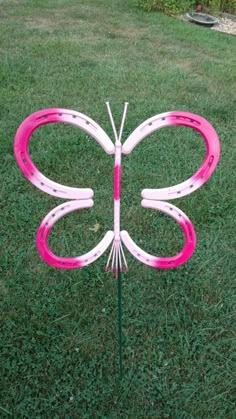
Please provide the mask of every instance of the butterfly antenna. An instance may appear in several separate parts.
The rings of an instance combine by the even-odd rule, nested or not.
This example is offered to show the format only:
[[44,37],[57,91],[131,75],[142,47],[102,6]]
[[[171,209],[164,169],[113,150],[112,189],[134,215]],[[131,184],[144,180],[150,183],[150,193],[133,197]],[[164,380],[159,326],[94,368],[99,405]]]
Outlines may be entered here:
[[118,141],[118,136],[115,125],[111,110],[109,102],[106,102],[106,104],[109,116],[113,131],[114,135],[116,141]]
[[126,117],[128,105],[128,102],[125,102],[124,107],[123,114],[121,122],[121,124],[120,128],[118,141],[120,142],[121,140],[122,135],[124,126],[124,124]]

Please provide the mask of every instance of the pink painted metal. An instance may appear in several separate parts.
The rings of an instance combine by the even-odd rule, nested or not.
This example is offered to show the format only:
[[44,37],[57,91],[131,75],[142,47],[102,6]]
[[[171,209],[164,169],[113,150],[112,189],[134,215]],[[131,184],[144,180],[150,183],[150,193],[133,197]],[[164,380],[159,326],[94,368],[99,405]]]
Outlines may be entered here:
[[110,107],[108,101],[106,104],[112,127],[115,139],[115,153],[114,176],[114,240],[113,245],[111,249],[105,269],[106,271],[110,268],[112,272],[114,272],[116,280],[118,277],[118,270],[123,271],[123,263],[127,271],[128,269],[127,262],[124,253],[120,233],[120,200],[121,178],[121,159],[122,147],[121,140],[124,124],[125,119],[127,111],[128,104],[126,101],[124,108],[119,134],[118,136],[115,126]]
[[168,257],[153,256],[147,253],[143,250],[132,240],[127,231],[122,231],[121,234],[122,241],[133,256],[142,262],[150,266],[157,268],[172,268],[181,265],[187,261],[192,255],[195,249],[196,245],[196,236],[194,228],[191,222],[187,216],[179,209],[177,207],[166,202],[151,200],[142,200],[142,206],[146,208],[150,208],[157,209],[169,215],[178,222],[183,231],[185,238],[185,244],[181,252],[174,256]]
[[66,123],[80,128],[94,138],[108,154],[114,154],[115,150],[114,144],[100,126],[90,118],[78,112],[59,108],[53,108],[49,109],[45,109],[34,113],[24,120],[18,129],[15,137],[14,146],[14,152],[16,160],[25,177],[32,182],[35,186],[48,194],[67,199],[87,199],[92,197],[93,193],[92,189],[82,188],[75,188],[64,186],[52,181],[43,175],[33,163],[29,154],[29,141],[34,131],[41,126],[53,123]]
[[117,164],[114,169],[114,199],[116,200],[120,200],[120,190],[121,170],[121,165],[119,165]]
[[[214,171],[218,162],[220,154],[220,146],[217,134],[212,126],[204,118],[191,113],[175,111],[157,115],[144,122],[134,130],[122,146],[121,141],[128,103],[125,103],[119,134],[117,133],[110,107],[107,101],[107,107],[115,139],[115,146],[99,125],[85,115],[71,110],[52,108],[33,113],[21,124],[16,134],[14,146],[14,151],[17,162],[24,175],[38,188],[51,195],[74,200],[65,202],[54,209],[44,218],[37,232],[36,241],[38,250],[42,258],[51,265],[60,268],[70,269],[83,267],[93,262],[101,256],[112,243],[107,263],[105,269],[113,271],[117,279],[118,270],[122,271],[123,265],[128,270],[127,263],[123,249],[122,242],[133,256],[143,263],[156,268],[173,268],[185,263],[193,254],[196,244],[196,236],[193,225],[187,216],[175,206],[163,201],[178,198],[191,193],[204,184]],[[48,245],[48,237],[55,222],[65,215],[76,210],[93,206],[93,190],[67,187],[53,182],[40,173],[31,160],[28,149],[30,138],[35,130],[43,125],[57,122],[75,125],[89,134],[99,143],[106,153],[115,155],[114,172],[114,231],[108,231],[96,247],[84,255],[72,258],[56,256],[50,249]],[[183,249],[176,256],[164,257],[150,255],[135,244],[127,231],[120,231],[120,203],[121,181],[121,159],[122,153],[129,154],[142,140],[155,131],[170,125],[177,125],[186,126],[199,132],[203,138],[206,146],[206,154],[201,166],[192,177],[178,185],[159,189],[143,189],[142,194],[143,199],[141,203],[143,207],[159,210],[169,215],[178,222],[184,234],[185,242]]]
[[168,200],[178,198],[190,194],[204,184],[212,174],[216,167],[220,156],[220,145],[218,137],[215,130],[209,122],[203,118],[197,115],[191,113],[175,111],[157,115],[147,120],[137,127],[124,143],[122,147],[122,152],[125,154],[129,154],[138,144],[142,140],[154,132],[164,127],[174,125],[185,126],[193,129],[200,133],[206,145],[206,154],[203,162],[201,166],[192,177],[178,185],[166,188],[156,189],[144,189],[142,192],[142,197],[146,199]]
[[42,258],[49,264],[59,268],[67,269],[80,268],[89,264],[93,262],[101,256],[109,246],[114,238],[114,234],[112,231],[108,231],[104,237],[97,246],[87,253],[81,256],[69,258],[56,256],[50,249],[48,245],[48,238],[51,230],[54,224],[61,218],[65,215],[79,209],[93,207],[93,200],[89,199],[90,200],[75,200],[66,202],[58,206],[48,213],[42,222],[37,232],[36,239],[36,243],[38,251]]

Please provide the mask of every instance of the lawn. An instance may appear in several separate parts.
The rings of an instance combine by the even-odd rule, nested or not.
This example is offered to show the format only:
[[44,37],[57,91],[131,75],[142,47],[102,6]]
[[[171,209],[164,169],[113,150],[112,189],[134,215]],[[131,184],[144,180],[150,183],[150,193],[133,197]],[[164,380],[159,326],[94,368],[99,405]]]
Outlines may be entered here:
[[[0,341],[0,417],[33,418],[235,418],[236,356],[235,346],[236,294],[235,188],[236,88],[236,37],[196,26],[156,13],[145,13],[137,8],[134,0],[1,0],[0,5],[0,87],[0,147],[1,161],[0,308],[1,318]],[[119,371],[117,333],[117,284],[111,273],[103,273],[107,253],[95,263],[81,270],[60,270],[47,265],[40,259],[35,246],[35,236],[39,223],[50,210],[64,201],[46,195],[31,185],[20,172],[13,155],[13,141],[18,126],[31,112],[50,107],[69,108],[86,114],[98,122],[113,140],[113,134],[105,104],[109,100],[118,126],[125,102],[130,102],[122,141],[144,120],[158,113],[175,110],[188,111],[204,116],[215,128],[219,136],[222,150],[220,163],[211,179],[195,193],[172,202],[184,211],[193,222],[197,235],[197,248],[192,258],[177,269],[156,270],[141,264],[126,253],[130,271],[123,277],[123,315],[124,379],[120,380]],[[58,124],[42,127],[33,134],[30,150],[33,160],[44,174],[63,184],[94,189],[94,208],[73,213],[57,222],[49,242],[56,254],[67,256],[79,255],[96,245],[113,223],[113,157],[106,155],[93,139],[75,127]],[[186,179],[197,169],[204,156],[204,144],[199,134],[185,127],[168,127],[148,137],[129,155],[122,159],[122,198],[121,225],[143,249],[154,254],[173,255],[179,251],[183,243],[183,237],[176,223],[160,213],[140,207],[141,189],[170,186]]]

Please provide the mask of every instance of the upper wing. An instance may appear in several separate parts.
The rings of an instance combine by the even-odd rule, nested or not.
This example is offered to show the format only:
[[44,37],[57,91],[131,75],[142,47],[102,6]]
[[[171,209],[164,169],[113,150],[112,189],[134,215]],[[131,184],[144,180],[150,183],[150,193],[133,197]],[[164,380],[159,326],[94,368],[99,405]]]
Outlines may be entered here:
[[14,152],[17,163],[25,176],[29,180],[37,187],[47,193],[58,197],[70,199],[87,199],[92,197],[93,193],[92,189],[86,188],[75,188],[62,185],[52,181],[42,174],[33,163],[29,154],[29,141],[34,131],[41,126],[52,123],[65,123],[73,125],[80,128],[94,138],[108,154],[113,154],[115,151],[115,146],[105,132],[95,121],[83,114],[75,111],[57,108],[52,108],[39,111],[32,114],[25,119],[19,127],[16,134],[14,144]]
[[206,146],[206,154],[201,166],[196,172],[196,173],[187,180],[177,185],[165,188],[155,189],[144,189],[142,192],[142,197],[146,199],[152,199],[165,200],[174,199],[191,193],[204,184],[212,174],[215,169],[220,157],[220,143],[216,132],[210,123],[205,119],[200,116],[186,112],[175,111],[157,115],[147,120],[137,127],[126,140],[122,147],[122,151],[124,154],[128,154],[146,137],[161,128],[172,125],[177,125],[189,127],[199,132],[203,138]]

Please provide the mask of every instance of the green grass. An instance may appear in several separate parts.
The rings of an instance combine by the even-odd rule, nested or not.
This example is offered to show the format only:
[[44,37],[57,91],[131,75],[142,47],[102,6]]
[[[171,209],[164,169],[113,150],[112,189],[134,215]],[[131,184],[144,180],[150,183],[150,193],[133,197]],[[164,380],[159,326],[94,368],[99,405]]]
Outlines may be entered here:
[[[1,86],[0,105],[1,203],[0,266],[1,326],[0,417],[29,418],[147,418],[235,418],[235,317],[236,299],[235,274],[236,270],[235,245],[235,139],[236,135],[235,104],[235,37],[185,23],[157,13],[146,14],[136,8],[132,0],[59,0],[10,1],[2,0],[0,17],[0,80]],[[35,188],[23,177],[14,160],[12,146],[17,127],[31,112],[48,107],[64,107],[85,113],[98,122],[112,138],[112,132],[105,105],[108,99],[111,103],[113,113],[118,124],[125,100],[130,102],[124,133],[124,138],[142,121],[158,113],[177,109],[202,115],[211,122],[219,134],[222,150],[220,165],[209,182],[193,194],[173,203],[186,212],[195,225],[198,241],[196,252],[189,262],[174,270],[155,270],[142,265],[127,254],[130,271],[124,278],[123,300],[124,364],[125,376],[122,382],[119,378],[117,335],[117,286],[111,274],[102,272],[107,254],[90,267],[74,271],[57,270],[45,264],[39,257],[35,247],[35,235],[38,225],[47,212],[63,201],[46,195]],[[42,127],[33,135],[30,151],[39,168],[55,180],[72,186],[93,187],[95,194],[94,207],[68,216],[58,222],[50,238],[54,251],[64,255],[78,255],[94,246],[109,228],[113,228],[112,178],[113,158],[105,154],[93,139],[71,126],[56,125]],[[191,175],[202,160],[204,149],[202,139],[189,129],[177,127],[165,129],[143,141],[131,155],[123,158],[122,189],[122,225],[146,251],[164,255],[177,253],[182,243],[182,235],[174,222],[158,213],[140,207],[140,193],[143,188],[172,185]],[[98,222],[101,227],[96,233],[90,230]]]

